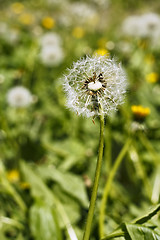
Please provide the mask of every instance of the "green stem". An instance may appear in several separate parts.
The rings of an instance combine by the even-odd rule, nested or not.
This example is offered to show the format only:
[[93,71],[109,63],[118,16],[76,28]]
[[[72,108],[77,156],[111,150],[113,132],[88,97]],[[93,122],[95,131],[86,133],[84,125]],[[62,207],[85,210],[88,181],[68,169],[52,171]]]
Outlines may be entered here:
[[101,238],[104,234],[104,227],[105,211],[106,206],[109,193],[113,179],[116,173],[118,168],[122,161],[126,153],[131,142],[131,139],[129,138],[123,147],[120,153],[116,159],[114,164],[109,174],[108,179],[105,186],[102,199],[100,208],[99,225],[99,234]]
[[84,240],[89,240],[91,229],[91,227],[93,219],[94,211],[97,195],[98,188],[100,175],[102,162],[103,153],[104,139],[104,117],[103,112],[102,105],[99,106],[100,122],[100,134],[99,149],[97,162],[95,175],[93,187],[91,198],[88,215],[86,225],[84,234],[83,239]]
[[103,240],[108,240],[119,237],[123,237],[124,236],[124,232],[120,231],[121,232],[112,233],[100,239]]

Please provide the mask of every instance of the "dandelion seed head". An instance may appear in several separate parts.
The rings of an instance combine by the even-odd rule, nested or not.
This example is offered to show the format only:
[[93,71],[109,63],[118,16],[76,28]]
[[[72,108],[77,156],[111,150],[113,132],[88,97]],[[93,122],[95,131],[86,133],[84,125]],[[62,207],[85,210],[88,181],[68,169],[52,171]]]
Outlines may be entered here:
[[40,43],[42,47],[45,47],[49,45],[60,45],[62,42],[61,37],[56,33],[47,33],[43,35],[40,40]]
[[52,67],[50,66],[56,66],[60,64],[63,60],[64,58],[64,54],[63,50],[60,46],[56,45],[58,46],[47,46],[41,49],[40,55],[40,59],[42,63],[46,66]]
[[72,68],[68,69],[68,74],[64,78],[64,89],[67,95],[67,107],[81,115],[88,117],[99,115],[99,104],[101,103],[103,107],[104,114],[109,115],[111,112],[116,110],[118,106],[122,104],[124,100],[124,95],[126,91],[127,84],[126,77],[125,73],[121,66],[117,64],[115,60],[107,57],[109,56],[97,56],[91,57],[87,56],[87,57],[80,60],[74,63],[73,64]]
[[19,40],[19,33],[18,29],[11,28],[5,23],[1,22],[0,25],[0,38],[4,40],[9,44],[12,45],[16,44]]
[[62,40],[60,36],[58,34],[54,33],[45,33],[40,40],[41,47],[40,54],[39,54],[41,62],[46,66],[57,66],[63,61],[64,57],[64,52],[62,46]]
[[92,6],[85,3],[79,2],[75,2],[70,5],[70,6],[73,17],[74,16],[80,20],[78,21],[84,22],[88,21],[92,19],[96,16],[96,11]]
[[24,87],[20,86],[16,86],[18,87],[14,87],[9,90],[7,94],[7,101],[10,106],[19,108],[22,107],[26,107],[31,104],[33,100],[33,96],[31,94],[29,90]]
[[123,22],[122,27],[122,32],[127,35],[130,36],[143,38],[146,37],[152,39],[150,40],[154,40],[155,36],[159,35],[160,29],[160,19],[159,15],[155,13],[150,12],[142,15],[135,15],[127,17]]

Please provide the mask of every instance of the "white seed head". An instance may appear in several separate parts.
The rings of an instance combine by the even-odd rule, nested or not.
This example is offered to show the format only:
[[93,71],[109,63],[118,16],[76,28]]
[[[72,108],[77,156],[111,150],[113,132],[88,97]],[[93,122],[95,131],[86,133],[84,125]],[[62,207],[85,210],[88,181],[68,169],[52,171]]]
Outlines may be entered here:
[[159,15],[155,13],[154,13],[151,12],[140,15],[133,15],[128,17],[123,21],[122,26],[122,32],[127,35],[130,36],[143,38],[144,37],[150,38],[152,40],[156,34],[156,33],[160,31],[160,17]]
[[41,44],[40,55],[40,59],[43,65],[51,67],[52,66],[58,66],[63,61],[64,57],[64,52],[62,46],[61,47],[62,43],[61,37],[58,34],[54,33],[46,33],[41,39]]
[[50,46],[43,47],[41,50],[40,55],[40,59],[43,65],[44,64],[46,66],[50,66],[48,67],[54,66],[58,66],[62,62],[64,58],[64,54],[63,49],[58,45],[54,46],[48,45]]
[[62,40],[60,36],[61,35],[59,35],[56,33],[47,33],[43,35],[40,40],[41,47],[46,47],[52,45],[50,46],[54,46],[61,45],[62,44]]
[[29,90],[24,87],[20,86],[16,86],[18,87],[14,87],[9,90],[7,94],[7,101],[10,106],[19,108],[22,107],[26,107],[32,103],[33,101],[33,97],[30,92]]
[[68,69],[68,74],[64,78],[64,89],[67,95],[67,106],[72,110],[84,116],[89,117],[99,115],[99,104],[101,103],[103,106],[103,113],[109,115],[113,111],[117,109],[117,106],[123,103],[125,93],[127,84],[125,72],[124,71],[119,64],[116,63],[114,59],[110,59],[105,56],[97,56],[91,57],[87,56],[87,57],[80,60],[74,63],[71,69]]
[[75,22],[77,19],[80,23],[84,23],[88,22],[92,20],[96,17],[97,13],[96,14],[96,9],[92,6],[84,2],[80,2],[76,1],[78,2],[74,2],[69,6],[70,8],[71,15],[73,18]]

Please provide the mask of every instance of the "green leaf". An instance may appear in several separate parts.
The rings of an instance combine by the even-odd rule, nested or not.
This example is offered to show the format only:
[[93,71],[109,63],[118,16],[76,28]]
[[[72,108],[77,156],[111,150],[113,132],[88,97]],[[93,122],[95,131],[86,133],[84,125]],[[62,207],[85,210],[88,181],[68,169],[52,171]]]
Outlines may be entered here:
[[31,186],[31,192],[32,196],[36,199],[39,198],[47,201],[48,204],[52,205],[54,201],[54,196],[50,190],[45,184],[41,178],[33,172],[32,168],[27,164],[25,162],[21,162],[20,166],[23,174],[25,178],[25,179]]
[[149,220],[160,211],[160,204],[155,208],[151,211],[151,212],[146,215],[135,220],[133,223],[140,224],[142,224],[148,221]]
[[125,239],[138,240],[160,240],[160,235],[159,235],[153,230],[151,228],[136,224],[125,224],[125,227],[127,232],[129,236],[129,237],[126,235]]
[[142,224],[148,221],[149,220],[160,211],[160,203],[159,205],[147,214],[146,215],[135,220],[130,224],[122,223],[115,231],[108,235],[107,235],[100,240],[105,240],[114,239],[121,236],[125,235],[125,239],[128,240],[160,240],[160,235],[154,231],[152,230],[156,227],[154,226],[146,227],[138,224]]
[[35,240],[61,240],[62,238],[61,233],[59,228],[58,223],[56,212],[54,209],[43,203],[37,203],[33,205],[30,210],[30,226],[33,237],[34,235]]
[[[76,224],[80,220],[82,216],[81,209],[79,202],[77,201],[69,195],[64,192],[60,189],[58,184],[54,184],[54,188],[53,189],[54,193],[60,201],[62,204],[66,213],[69,217],[72,224]],[[62,221],[60,222],[61,226],[63,226]]]
[[1,192],[4,189],[5,192],[9,193],[25,213],[26,207],[26,206],[23,200],[19,194],[12,185],[7,178],[6,171],[4,165],[2,161],[0,161],[0,176]]
[[50,166],[48,167],[43,166],[38,168],[38,171],[43,178],[46,179],[51,179],[58,183],[59,185],[63,190],[65,192],[73,197],[79,201],[84,207],[88,207],[88,199],[84,183],[81,177],[79,177],[71,173],[62,172],[53,167]]
[[[75,234],[75,233],[71,225],[69,217],[67,215],[63,206],[59,200],[47,186],[43,181],[39,175],[35,173],[29,165],[24,162],[21,162],[20,167],[21,165],[21,169],[25,177],[26,181],[27,181],[30,183],[31,187],[31,193],[34,199],[38,200],[42,202],[45,202],[47,205],[48,206],[52,207],[53,205],[55,206],[55,210],[57,213],[57,215],[60,215],[64,225],[67,230],[68,234],[69,235],[71,240],[72,240],[72,235]],[[46,240],[45,237],[44,240]]]

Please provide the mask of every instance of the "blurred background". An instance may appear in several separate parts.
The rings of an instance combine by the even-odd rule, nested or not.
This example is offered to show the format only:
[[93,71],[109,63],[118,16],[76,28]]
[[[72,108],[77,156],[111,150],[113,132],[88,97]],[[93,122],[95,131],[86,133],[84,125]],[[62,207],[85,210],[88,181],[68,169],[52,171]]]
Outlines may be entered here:
[[[92,232],[91,240],[98,240],[99,211],[107,179],[113,165],[122,148],[128,139],[132,138],[132,143],[128,148],[124,158],[116,173],[106,204],[104,228],[106,234],[112,231],[123,221],[131,221],[148,211],[150,207],[159,203],[160,197],[160,114],[160,82],[160,4],[159,0],[152,1],[146,0],[91,0],[80,1],[72,0],[41,0],[29,1],[0,0],[0,145],[0,240],[12,239],[21,240],[56,240],[69,239],[73,240],[82,239],[92,188],[99,138],[99,122],[97,117],[94,125],[91,119],[87,119],[70,112],[66,107],[66,97],[63,91],[63,77],[67,69],[78,59],[87,55],[107,55],[121,63],[127,75],[129,85],[124,105],[115,113],[105,119],[105,136],[104,159]],[[150,224],[159,225],[157,215]],[[72,234],[68,234],[71,224],[74,230]]]

